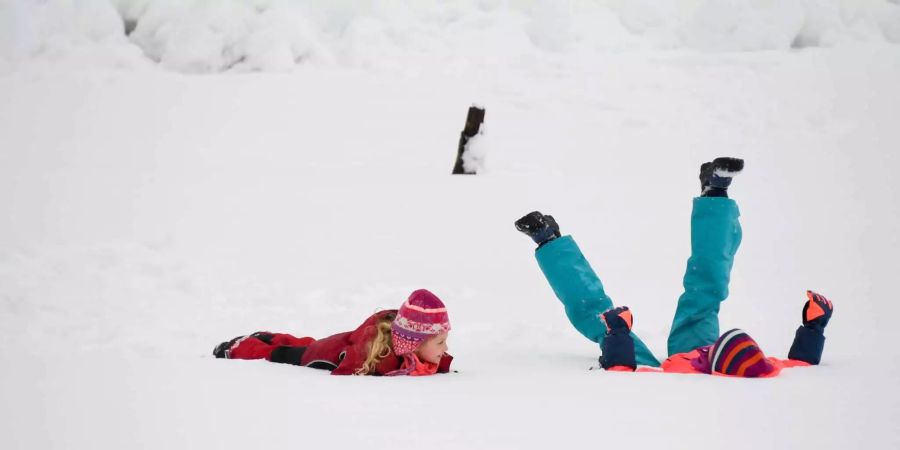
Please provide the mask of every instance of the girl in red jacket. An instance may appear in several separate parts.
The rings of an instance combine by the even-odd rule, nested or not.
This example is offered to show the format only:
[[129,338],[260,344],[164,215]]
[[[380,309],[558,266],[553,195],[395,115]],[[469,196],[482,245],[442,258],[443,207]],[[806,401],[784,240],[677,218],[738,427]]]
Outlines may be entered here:
[[257,332],[247,336],[240,336],[216,346],[213,353],[216,358],[241,359],[266,359],[273,362],[290,364],[328,370],[334,375],[408,375],[417,376],[448,372],[452,357],[446,353],[447,347],[446,343],[450,326],[446,308],[440,299],[428,290],[421,289],[413,292],[399,309],[378,312],[366,319],[356,330],[336,334],[319,340],[309,337],[299,338],[283,333]]

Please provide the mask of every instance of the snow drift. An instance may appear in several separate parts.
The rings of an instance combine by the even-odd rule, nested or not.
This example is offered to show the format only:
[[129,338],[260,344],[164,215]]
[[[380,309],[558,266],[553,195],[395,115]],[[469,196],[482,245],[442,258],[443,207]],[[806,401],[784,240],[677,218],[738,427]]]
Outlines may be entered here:
[[440,64],[462,59],[509,64],[536,53],[579,54],[642,48],[688,48],[706,51],[754,51],[841,45],[856,42],[900,42],[900,5],[891,0],[620,0],[598,1],[572,0],[409,2],[366,1],[296,2],[285,0],[225,0],[213,2],[198,0],[1,0],[0,9],[0,58],[10,62],[37,55],[53,60],[73,58],[95,64],[134,67],[143,58],[173,70],[195,73],[234,71],[286,71],[303,64],[398,67],[421,64]]

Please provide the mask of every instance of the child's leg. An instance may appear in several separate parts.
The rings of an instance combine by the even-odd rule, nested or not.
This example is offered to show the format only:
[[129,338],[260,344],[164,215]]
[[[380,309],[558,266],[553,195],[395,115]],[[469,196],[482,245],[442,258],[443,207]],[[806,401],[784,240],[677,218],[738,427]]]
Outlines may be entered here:
[[213,353],[217,358],[240,359],[266,359],[271,360],[274,351],[284,347],[296,348],[309,346],[315,339],[307,337],[298,338],[289,334],[262,332],[257,332],[250,335],[238,337],[220,344],[215,348]]
[[271,342],[274,345],[279,346],[302,347],[306,347],[315,342],[315,339],[310,337],[301,337],[299,338],[289,334],[277,333],[273,335]]
[[[576,329],[587,338],[602,345],[607,331],[599,316],[614,305],[605,293],[601,282],[570,235],[551,240],[536,250],[536,257],[540,267],[555,293],[564,306],[569,320]],[[659,366],[659,362],[645,345],[636,335],[634,340],[637,365]]]
[[691,221],[691,255],[688,261],[683,283],[684,292],[679,299],[668,341],[668,355],[690,351],[696,348],[713,344],[719,336],[718,314],[720,303],[727,298],[731,271],[735,255],[741,241],[742,233],[739,221],[739,209],[734,201],[725,197],[699,197],[694,199]]

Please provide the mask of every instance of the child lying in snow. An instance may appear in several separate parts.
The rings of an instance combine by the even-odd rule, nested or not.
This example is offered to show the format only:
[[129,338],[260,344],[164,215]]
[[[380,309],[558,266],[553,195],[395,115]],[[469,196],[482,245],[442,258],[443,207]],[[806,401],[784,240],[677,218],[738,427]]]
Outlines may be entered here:
[[538,245],[535,255],[541,269],[561,302],[572,325],[587,338],[601,345],[601,365],[607,369],[627,367],[631,371],[639,365],[661,368],[665,371],[688,373],[716,373],[749,377],[774,376],[784,367],[819,363],[825,340],[823,331],[832,313],[832,303],[820,295],[810,292],[804,311],[803,325],[798,329],[787,361],[778,362],[765,358],[754,341],[740,330],[732,330],[719,337],[718,314],[720,303],[727,298],[731,268],[742,237],[737,204],[726,195],[733,176],[743,170],[743,160],[732,158],[718,158],[712,162],[704,163],[700,169],[701,196],[694,199],[691,222],[692,250],[684,278],[684,292],[679,299],[668,341],[669,358],[661,365],[641,340],[630,333],[632,313],[626,308],[614,308],[601,283],[571,236],[561,236],[558,225],[552,216],[535,211],[516,221],[516,228],[533,239]]
[[674,373],[701,373],[752,378],[759,377],[774,377],[784,368],[813,365],[819,364],[824,344],[824,329],[833,312],[833,304],[822,295],[807,290],[808,299],[803,308],[803,324],[796,332],[787,360],[765,356],[754,340],[741,329],[733,329],[723,334],[712,344],[699,347],[689,352],[677,353],[670,356],[658,368],[646,367],[637,368],[635,361],[635,344],[631,336],[632,316],[628,307],[618,307],[606,311],[600,317],[607,330],[601,346],[603,354],[600,361],[602,367],[607,370],[622,371],[660,371]]
[[240,336],[216,346],[212,353],[218,358],[241,359],[266,359],[273,362],[284,363],[329,370],[334,375],[428,375],[448,372],[452,357],[446,353],[447,347],[446,342],[450,326],[446,308],[440,299],[428,290],[421,289],[413,292],[399,309],[382,311],[372,315],[354,331],[341,333],[319,340],[309,337],[297,338],[288,334],[264,332],[257,332],[247,336]]

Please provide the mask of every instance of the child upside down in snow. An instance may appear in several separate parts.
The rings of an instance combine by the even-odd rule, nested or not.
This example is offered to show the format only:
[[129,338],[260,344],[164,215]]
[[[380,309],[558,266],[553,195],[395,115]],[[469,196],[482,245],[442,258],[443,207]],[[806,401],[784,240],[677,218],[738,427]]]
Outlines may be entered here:
[[636,370],[638,365],[650,367],[637,370],[731,375],[745,377],[767,377],[777,375],[782,368],[819,364],[824,345],[824,329],[832,315],[833,304],[824,297],[809,290],[803,310],[803,325],[797,329],[787,360],[766,357],[749,335],[736,328],[719,336],[718,314],[720,303],[726,299],[733,261],[742,237],[737,204],[726,195],[733,176],[743,170],[743,160],[734,158],[717,158],[712,162],[704,163],[700,169],[701,196],[694,199],[691,223],[691,253],[684,278],[684,292],[679,299],[668,341],[668,358],[661,364],[638,337],[631,335],[632,316],[627,307],[614,308],[601,283],[571,236],[561,236],[558,225],[552,216],[535,211],[516,221],[516,228],[533,239],[538,245],[535,255],[541,269],[557,296],[563,304],[569,321],[582,335],[602,346],[601,366],[608,370]]
[[273,362],[290,364],[328,370],[334,375],[428,375],[448,372],[452,357],[446,353],[447,347],[446,343],[450,326],[446,308],[440,299],[428,290],[422,289],[413,292],[398,310],[386,310],[374,314],[364,321],[355,331],[336,334],[319,340],[309,337],[298,338],[288,334],[264,332],[257,332],[247,336],[240,336],[217,345],[212,352],[216,358],[241,359],[266,359]]

